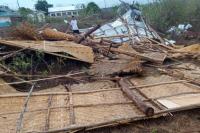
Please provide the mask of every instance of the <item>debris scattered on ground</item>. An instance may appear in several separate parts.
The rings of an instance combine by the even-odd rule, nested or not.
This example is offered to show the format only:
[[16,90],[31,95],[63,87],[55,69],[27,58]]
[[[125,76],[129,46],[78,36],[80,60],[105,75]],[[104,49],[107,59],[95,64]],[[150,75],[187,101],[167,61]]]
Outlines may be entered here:
[[[180,48],[175,45],[166,45],[166,40],[161,38],[149,25],[145,23],[143,17],[135,14],[135,10],[130,10],[123,16],[122,16],[114,22],[102,26],[98,25],[81,34],[73,34],[60,32],[47,26],[38,29],[27,23],[23,23],[14,29],[13,39],[7,40],[0,39],[0,75],[1,79],[0,86],[4,86],[3,90],[0,94],[0,104],[2,108],[0,110],[0,132],[54,132],[75,131],[84,129],[87,130],[145,119],[150,119],[162,116],[168,116],[177,111],[198,108],[200,107],[200,76],[199,60],[200,52],[200,45],[196,44],[189,46]],[[6,88],[10,93],[6,93]],[[24,89],[19,88],[23,86]],[[25,91],[23,93],[18,91]]]
[[61,32],[48,28],[47,28],[42,31],[41,32],[42,37],[46,40],[56,41],[65,40],[71,41],[74,40],[74,36],[72,35],[71,35]]

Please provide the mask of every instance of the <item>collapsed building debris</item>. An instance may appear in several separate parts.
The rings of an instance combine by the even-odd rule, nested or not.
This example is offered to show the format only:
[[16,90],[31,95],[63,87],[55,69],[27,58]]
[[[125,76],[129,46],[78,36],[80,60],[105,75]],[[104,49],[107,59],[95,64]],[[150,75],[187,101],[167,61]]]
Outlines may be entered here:
[[[43,132],[43,133],[85,130],[89,130],[97,128],[131,122],[144,119],[150,119],[165,116],[169,116],[173,112],[190,109],[200,108],[200,89],[199,85],[200,73],[199,63],[197,62],[200,52],[198,44],[183,48],[178,48],[170,45],[166,45],[162,38],[149,26],[144,21],[143,16],[136,16],[135,9],[129,11],[123,16],[112,23],[103,25],[103,26],[98,25],[84,33],[80,35],[74,35],[57,31],[47,27],[39,29],[29,28],[32,30],[19,35],[21,40],[0,40],[0,45],[9,49],[14,48],[14,52],[2,54],[0,66],[1,70],[0,76],[6,81],[0,83],[0,87],[4,85],[8,86],[29,83],[27,87],[28,93],[14,93],[16,88],[8,88],[12,93],[0,94],[0,132]],[[62,74],[48,75],[43,74],[37,75],[30,73],[23,74],[18,71],[10,70],[7,64],[11,59],[26,51],[38,51],[52,56],[58,58],[64,58],[68,60],[59,62],[70,62],[75,61],[89,64],[86,68],[80,64],[79,70],[75,70],[74,65],[64,68],[67,69],[73,68],[70,72]],[[35,88],[39,86],[42,88],[39,84],[49,81],[55,84],[59,78],[65,78],[62,80],[70,82],[63,82],[56,87],[34,92]],[[184,55],[184,58],[193,56],[195,52],[194,62],[182,59],[180,56]],[[17,81],[11,80],[6,80],[12,76],[18,79]],[[48,64],[43,58],[44,65]],[[72,80],[78,81],[75,83],[70,81]],[[35,54],[31,54],[31,59]],[[50,61],[52,57],[47,57]],[[0,52],[4,51],[3,47]]]
[[74,36],[61,32],[48,28],[44,29],[41,33],[41,34],[43,38],[43,39],[48,40],[55,41],[66,40],[70,41],[74,40]]
[[[39,51],[49,54],[65,58],[74,59],[72,60],[77,60],[85,62],[92,63],[94,62],[94,54],[92,50],[92,48],[71,42],[57,41],[59,42],[43,41],[14,41],[0,40],[0,43],[3,45],[5,45],[20,48],[24,49],[24,48],[32,50]],[[66,54],[61,54],[64,53]]]

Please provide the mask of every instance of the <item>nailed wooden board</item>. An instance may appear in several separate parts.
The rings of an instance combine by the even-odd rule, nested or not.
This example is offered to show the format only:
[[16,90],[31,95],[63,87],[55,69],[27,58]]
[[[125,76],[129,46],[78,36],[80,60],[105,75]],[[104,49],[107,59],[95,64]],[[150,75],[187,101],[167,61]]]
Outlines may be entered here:
[[79,44],[74,43],[69,41],[8,41],[0,40],[0,43],[6,45],[18,47],[22,48],[26,48],[34,50],[37,50],[50,53],[65,53],[70,55],[76,58],[78,59],[76,60],[80,60],[85,62],[92,63],[94,62],[94,54],[92,48]]
[[[150,98],[157,99],[159,97],[167,96],[176,95],[183,93],[196,93],[200,92],[200,87],[192,85],[193,84],[181,83],[175,83],[171,84],[166,84],[150,87],[148,87],[140,88],[140,91],[146,95],[146,96]],[[164,75],[160,75],[158,76],[149,76],[141,78],[132,78],[131,82],[135,85],[142,85],[158,83],[163,82],[174,81],[174,78],[169,76]]]
[[158,99],[157,101],[159,102],[167,108],[171,108],[170,109],[179,107],[183,107],[188,106],[194,104],[200,104],[200,94],[184,94],[186,95],[174,96],[166,98]]

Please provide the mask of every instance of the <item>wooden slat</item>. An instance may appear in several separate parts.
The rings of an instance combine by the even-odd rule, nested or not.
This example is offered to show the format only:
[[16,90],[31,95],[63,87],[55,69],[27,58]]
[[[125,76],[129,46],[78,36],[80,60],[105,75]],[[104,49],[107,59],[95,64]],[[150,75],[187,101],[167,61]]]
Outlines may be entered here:
[[51,112],[51,107],[53,96],[54,95],[50,95],[48,100],[48,104],[47,113],[45,127],[45,131],[48,131],[49,129],[50,113],[51,113],[50,110]]
[[31,88],[27,97],[25,101],[24,106],[22,112],[21,112],[18,120],[17,123],[16,133],[21,133],[21,131],[23,127],[23,122],[24,114],[27,110],[28,103],[30,99],[32,93],[35,86],[35,83]]

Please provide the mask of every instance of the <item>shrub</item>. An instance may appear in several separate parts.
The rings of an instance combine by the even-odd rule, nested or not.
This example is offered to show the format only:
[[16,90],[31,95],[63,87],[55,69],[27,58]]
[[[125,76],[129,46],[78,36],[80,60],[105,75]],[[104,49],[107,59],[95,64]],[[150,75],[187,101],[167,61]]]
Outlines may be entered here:
[[200,4],[199,0],[154,0],[154,2],[146,4],[141,6],[143,13],[148,23],[149,23],[155,28],[160,31],[164,32],[172,26],[175,26],[181,23],[190,23],[194,26],[196,30],[199,30],[200,24],[199,22],[200,18],[199,9],[200,11]]

